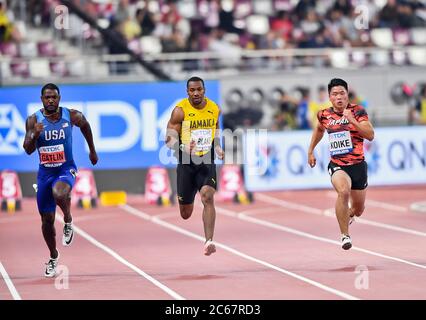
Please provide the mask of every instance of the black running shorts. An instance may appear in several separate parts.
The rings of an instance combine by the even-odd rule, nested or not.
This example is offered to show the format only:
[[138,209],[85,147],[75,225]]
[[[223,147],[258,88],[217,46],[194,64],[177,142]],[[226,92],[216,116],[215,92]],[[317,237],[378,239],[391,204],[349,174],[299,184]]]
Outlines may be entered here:
[[177,169],[177,192],[179,204],[192,204],[194,200],[197,190],[200,191],[203,186],[207,185],[212,187],[215,189],[217,188],[216,167],[215,163],[209,164],[200,163],[202,164],[178,164]]
[[364,161],[353,165],[343,166],[338,165],[332,162],[329,163],[328,167],[328,171],[331,177],[336,171],[341,170],[345,171],[351,179],[352,183],[351,190],[363,190],[368,187],[367,174],[367,163]]

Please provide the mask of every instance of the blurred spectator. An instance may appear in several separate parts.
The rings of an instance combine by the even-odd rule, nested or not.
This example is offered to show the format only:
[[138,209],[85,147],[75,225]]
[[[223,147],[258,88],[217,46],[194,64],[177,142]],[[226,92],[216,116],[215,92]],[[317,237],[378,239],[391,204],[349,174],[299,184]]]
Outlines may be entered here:
[[339,11],[342,12],[343,15],[348,16],[349,16],[352,10],[352,6],[350,0],[336,0],[335,4],[334,5],[334,9]]
[[119,24],[125,21],[130,17],[129,6],[129,0],[119,0],[118,8],[117,9],[114,15],[114,18],[115,22]]
[[12,34],[13,26],[6,13],[5,4],[1,2],[0,3],[0,42],[7,42],[12,39]]
[[210,34],[208,48],[210,51],[219,53],[222,57],[218,63],[222,66],[233,66],[238,65],[240,59],[241,49],[238,43],[234,42],[227,41],[225,38],[225,34],[224,30],[220,29],[213,29]]
[[420,96],[415,100],[414,105],[410,110],[410,124],[419,125],[426,125],[426,84],[423,84],[421,90]]
[[28,0],[27,5],[28,11],[27,15],[30,19],[30,23],[34,26],[40,27],[38,26],[50,27],[52,19],[52,10],[54,6],[60,4],[52,0],[47,0],[43,1],[37,0]]
[[[106,40],[107,45],[109,54],[123,54],[128,53],[124,49],[118,46],[114,43],[113,39],[122,43],[126,43],[126,39],[123,33],[122,29],[123,23],[118,23],[113,18],[109,26],[110,33],[111,37]],[[113,62],[109,62],[109,68],[111,74],[127,74],[129,71],[129,63],[125,61],[117,61]]]
[[[193,2],[197,7],[193,14],[181,11],[186,5],[178,6],[178,0],[164,0],[156,2],[151,0],[117,0],[113,1],[77,0],[85,11],[94,15],[98,18],[108,18],[113,16],[117,23],[126,22],[122,30],[129,42],[139,35],[144,36],[151,35],[160,39],[163,52],[170,52],[190,50],[209,50],[209,38],[215,48],[215,41],[229,48],[229,43],[248,49],[317,48],[371,46],[369,30],[357,29],[355,23],[360,13],[355,6],[361,5],[368,8],[368,27],[388,27],[394,29],[426,26],[426,18],[424,1],[404,1],[390,0],[381,8],[377,0],[310,0],[288,1],[276,14],[272,11],[269,17],[269,30],[259,34],[250,34],[245,19],[254,13],[252,1],[234,0],[227,1],[217,0],[198,0]],[[52,6],[57,0],[48,0],[42,1],[28,0],[29,5],[36,11],[35,16],[41,16],[44,21],[44,15],[52,10]],[[312,65],[317,67],[329,64],[328,58],[300,59],[302,65]],[[234,39],[227,44],[221,41],[229,38]],[[216,30],[222,30],[218,38]],[[194,45],[194,39],[201,43]],[[136,22],[140,28],[134,27]],[[298,59],[292,59],[297,63]],[[263,63],[257,63],[260,67]]]
[[367,109],[368,105],[367,101],[358,95],[356,93],[353,89],[349,89],[348,97],[349,99],[349,103],[360,105]]
[[301,21],[300,24],[301,29],[308,37],[316,33],[317,33],[321,26],[317,15],[314,9],[312,8],[307,11],[307,13],[306,18]]
[[155,28],[155,19],[153,14],[149,11],[148,6],[145,1],[145,6],[141,9],[137,9],[136,14],[136,19],[141,29],[141,34],[142,36],[151,35]]
[[139,23],[134,19],[129,16],[129,17],[122,22],[121,23],[121,31],[123,34],[127,42],[129,42],[136,38],[140,36],[142,32]]
[[172,26],[172,34],[167,37],[162,37],[162,42],[163,52],[184,52],[187,47],[186,37],[184,35],[181,30],[179,30],[176,26]]
[[169,1],[167,6],[164,10],[163,14],[160,20],[157,24],[155,29],[152,35],[159,37],[161,41],[164,52],[171,52],[184,51],[186,47],[187,39],[190,34],[190,26],[187,20],[182,17],[179,13],[175,2]]
[[299,88],[299,90],[301,94],[301,99],[298,105],[296,114],[297,116],[297,128],[303,130],[312,128],[311,120],[309,112],[310,94],[310,90],[307,88]]
[[233,33],[240,33],[241,31],[242,30],[236,28],[234,24],[234,13],[233,8],[229,8],[230,10],[229,10],[223,6],[222,1],[219,2],[220,5],[219,14],[219,25],[218,27],[226,32]]
[[306,16],[309,9],[315,9],[315,7],[316,5],[314,0],[300,0],[297,4],[294,10],[295,15],[296,14],[299,21],[303,20]]
[[271,30],[275,32],[276,32],[276,34],[283,38],[284,42],[290,40],[293,29],[293,23],[290,16],[290,13],[286,11],[279,11],[277,14],[276,18],[273,19],[271,23]]
[[220,0],[204,0],[200,1],[199,6],[200,15],[203,19],[205,28],[205,32],[209,32],[213,29],[218,28],[220,23],[220,15],[221,5]]
[[381,27],[394,28],[398,26],[398,11],[397,0],[388,0],[387,3],[382,9],[379,13],[379,19],[380,21],[379,26]]
[[[195,51],[212,51],[219,54],[219,59],[204,60],[200,59],[182,61],[184,70],[193,70],[200,67],[206,70],[217,68],[233,68],[241,70],[262,69],[290,69],[301,66],[316,67],[330,66],[342,68],[354,66],[396,64],[422,64],[421,56],[400,52],[392,52],[392,57],[397,54],[398,59],[381,59],[384,55],[368,55],[362,50],[348,54],[351,47],[368,47],[382,44],[373,36],[372,29],[379,27],[391,28],[389,33],[398,45],[408,45],[421,43],[421,28],[412,33],[408,29],[414,27],[426,27],[426,8],[424,0],[390,0],[383,6],[382,2],[375,0],[264,0],[279,11],[261,9],[253,0],[197,0],[189,1],[167,0],[72,0],[83,11],[97,20],[100,26],[107,27],[110,22],[115,32],[121,33],[122,37],[135,52],[143,52],[141,42],[153,44],[151,53]],[[82,51],[102,53],[102,35],[75,15],[70,14],[70,29],[61,33],[73,46],[79,46]],[[25,35],[25,25],[14,20],[11,14],[14,10],[19,17],[24,16],[17,0],[0,0],[2,7],[0,11],[0,41],[20,41],[19,28]],[[54,8],[62,2],[58,0],[20,0],[19,4],[26,2],[26,17],[33,26],[51,29],[55,16]],[[314,50],[307,54],[284,56],[280,54],[276,56],[247,57],[252,54],[243,55],[242,49],[250,49],[334,48],[345,47],[347,52],[327,52],[316,54]],[[367,7],[368,27],[363,28],[356,25],[360,14],[358,6]],[[253,24],[247,24],[253,14],[259,15],[261,28],[252,28]],[[104,44],[110,53],[123,53],[121,49],[113,48],[113,41]],[[5,3],[13,4],[9,9],[5,14]],[[401,41],[397,40],[400,34],[405,38]],[[419,36],[410,38],[411,33]],[[138,39],[146,36],[150,38]]]
[[282,94],[281,100],[279,104],[279,108],[278,112],[274,116],[274,122],[272,126],[272,130],[278,131],[287,130],[292,130],[297,128],[296,114],[297,106],[297,101],[291,97],[285,90]]
[[14,27],[13,20],[13,15],[11,15],[7,10],[6,3],[7,2],[3,0],[1,1],[0,2],[0,43],[4,42],[15,41],[20,41],[21,37],[18,29]]
[[258,38],[257,39],[257,49],[282,49],[284,48],[286,43],[284,39],[280,36],[278,32],[270,30],[265,36]]
[[309,104],[309,112],[311,124],[313,128],[315,127],[318,122],[317,115],[318,111],[331,107],[332,105],[329,99],[327,88],[322,85],[318,87],[318,100],[316,101],[310,101]]

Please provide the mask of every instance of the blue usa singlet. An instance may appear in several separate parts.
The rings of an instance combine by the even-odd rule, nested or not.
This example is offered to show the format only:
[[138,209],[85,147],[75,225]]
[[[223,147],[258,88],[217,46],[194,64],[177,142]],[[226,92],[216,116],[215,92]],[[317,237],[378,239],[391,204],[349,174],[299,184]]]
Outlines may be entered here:
[[75,182],[76,174],[77,169],[73,159],[72,150],[72,125],[70,117],[70,110],[66,108],[60,108],[61,117],[57,122],[52,122],[46,118],[40,110],[36,112],[37,122],[43,123],[44,128],[36,142],[36,147],[38,151],[40,161],[37,179],[38,190],[37,191],[37,203],[40,214],[49,213],[54,213],[56,206],[55,200],[53,196],[52,189],[59,180],[66,183],[72,188]]
[[36,147],[39,154],[40,164],[40,168],[54,168],[71,165],[75,166],[72,151],[72,126],[69,109],[61,107],[58,109],[62,116],[58,121],[52,122],[46,118],[40,110],[36,112],[37,122],[42,123],[44,128],[36,143]]

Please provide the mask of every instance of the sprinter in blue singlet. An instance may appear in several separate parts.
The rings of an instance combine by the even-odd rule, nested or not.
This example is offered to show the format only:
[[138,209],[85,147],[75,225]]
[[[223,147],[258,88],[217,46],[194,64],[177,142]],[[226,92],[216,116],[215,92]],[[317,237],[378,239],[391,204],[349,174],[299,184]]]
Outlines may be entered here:
[[74,125],[79,127],[88,144],[90,152],[89,157],[93,165],[97,164],[98,158],[94,144],[90,125],[81,112],[59,106],[60,94],[59,88],[54,84],[48,83],[41,89],[43,108],[27,118],[26,123],[26,133],[23,147],[27,154],[31,154],[37,149],[40,161],[37,179],[37,203],[42,222],[42,233],[50,252],[50,258],[46,266],[45,277],[55,277],[58,263],[59,253],[56,247],[55,230],[54,226],[56,206],[60,207],[63,212],[65,222],[62,241],[64,246],[69,246],[73,239],[72,217],[70,212],[71,192],[75,179],[77,170],[72,153],[72,129]]

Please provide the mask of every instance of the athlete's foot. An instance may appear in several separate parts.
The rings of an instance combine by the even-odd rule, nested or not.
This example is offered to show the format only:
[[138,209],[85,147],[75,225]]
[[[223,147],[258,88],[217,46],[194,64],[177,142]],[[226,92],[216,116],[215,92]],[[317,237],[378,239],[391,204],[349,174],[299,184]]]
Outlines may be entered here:
[[72,221],[71,223],[65,223],[63,230],[63,235],[62,242],[63,246],[70,246],[73,240],[74,231],[73,233]]
[[349,223],[350,226],[354,221],[355,223],[355,217],[354,216],[350,216]]
[[342,240],[341,238],[342,244],[342,248],[345,250],[349,250],[352,246],[352,244],[351,239],[349,235],[342,234]]
[[204,246],[204,255],[208,256],[217,251],[215,245],[212,240],[207,240]]
[[58,264],[59,256],[59,251],[56,258],[50,258],[46,265],[45,274],[44,272],[45,277],[50,278],[55,277],[56,273],[56,268]]

